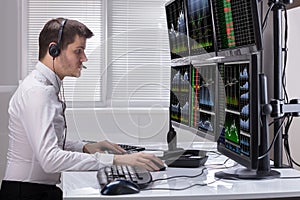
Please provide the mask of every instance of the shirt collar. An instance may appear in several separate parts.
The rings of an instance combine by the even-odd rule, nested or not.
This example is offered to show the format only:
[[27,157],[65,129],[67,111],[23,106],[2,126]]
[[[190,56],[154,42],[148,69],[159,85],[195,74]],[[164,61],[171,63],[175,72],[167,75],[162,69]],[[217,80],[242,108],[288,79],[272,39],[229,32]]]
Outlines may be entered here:
[[62,82],[62,81],[54,71],[53,71],[41,62],[39,60],[38,63],[36,65],[36,69],[48,80],[49,80],[52,85],[54,85],[56,92],[58,93],[60,89]]

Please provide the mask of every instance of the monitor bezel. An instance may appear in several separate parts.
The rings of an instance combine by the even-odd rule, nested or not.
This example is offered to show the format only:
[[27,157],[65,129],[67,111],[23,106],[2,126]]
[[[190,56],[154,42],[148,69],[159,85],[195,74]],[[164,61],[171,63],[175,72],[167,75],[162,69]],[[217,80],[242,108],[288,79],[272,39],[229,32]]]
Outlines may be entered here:
[[[217,141],[217,149],[219,152],[235,161],[247,168],[255,171],[258,167],[258,159],[259,151],[258,151],[260,143],[260,122],[259,124],[260,118],[259,88],[258,79],[259,66],[258,63],[258,55],[254,54],[247,56],[243,56],[240,58],[235,57],[234,59],[230,58],[231,59],[223,59],[221,63],[231,64],[232,63],[236,63],[249,62],[250,66],[249,68],[250,80],[250,103],[251,101],[250,108],[250,124],[251,142],[250,147],[252,148],[250,151],[250,157],[241,156],[228,149],[222,144]],[[218,134],[220,135],[221,127]]]
[[[217,112],[217,107],[215,107],[215,115],[214,126],[215,128],[213,132],[208,132],[204,130],[198,129],[195,127],[191,125],[190,117],[192,112],[191,97],[192,89],[191,84],[190,82],[189,101],[189,123],[188,125],[177,121],[171,118],[171,113],[170,115],[170,119],[171,125],[175,126],[173,127],[181,128],[190,132],[204,139],[211,141],[216,142],[218,138],[217,131],[217,115],[216,110]],[[187,64],[183,62],[179,63],[176,63],[176,65],[171,65],[171,70],[175,67],[184,67],[189,66],[190,68],[190,73],[193,65],[200,65],[211,66],[216,67],[215,76],[216,79],[217,77],[217,65],[216,63],[211,61],[209,62],[199,62],[191,61],[191,63]],[[217,102],[217,83],[216,82],[215,87],[215,91],[214,100],[216,105],[217,105],[216,100]],[[170,90],[172,93],[172,82],[170,79]],[[170,109],[171,107],[171,94],[170,96]]]
[[[170,56],[171,60],[179,60],[176,62],[183,60],[187,57],[189,56],[189,54],[188,33],[186,14],[186,5],[185,0],[170,0],[172,1],[168,1],[165,5],[166,20],[167,22],[168,36],[169,44]],[[185,27],[186,35],[185,33],[186,39],[187,51],[181,54],[183,55],[178,55],[174,53],[172,54],[171,46],[171,42],[169,33],[170,31],[168,21],[168,17],[167,19],[168,14],[167,7],[176,2],[177,1],[182,1],[184,5],[183,6],[184,13]]]
[[190,25],[189,20],[189,13],[188,4],[188,0],[185,0],[186,10],[187,30],[189,49],[189,54],[191,58],[191,59],[196,60],[204,61],[204,62],[215,57],[217,55],[216,52],[216,41],[215,28],[214,17],[211,0],[207,0],[209,4],[210,8],[211,18],[212,27],[213,43],[213,51],[209,52],[202,52],[199,54],[193,54],[192,56],[191,41],[193,40],[190,35],[191,35]]
[[[253,26],[255,42],[254,44],[245,45],[232,48],[219,49],[218,46],[216,27],[213,29],[215,29],[216,39],[215,41],[216,45],[216,54],[217,56],[226,57],[238,56],[245,55],[254,54],[263,50],[263,46],[262,31],[260,18],[259,5],[258,1],[256,0],[250,0],[249,3],[251,3],[251,7],[253,23],[252,26]],[[217,12],[213,11],[214,18],[216,18],[216,13]]]

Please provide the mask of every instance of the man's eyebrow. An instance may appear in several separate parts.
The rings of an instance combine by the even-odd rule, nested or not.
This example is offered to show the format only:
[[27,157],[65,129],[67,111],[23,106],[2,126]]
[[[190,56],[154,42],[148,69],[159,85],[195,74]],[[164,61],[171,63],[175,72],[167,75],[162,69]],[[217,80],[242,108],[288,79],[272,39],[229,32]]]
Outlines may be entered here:
[[75,48],[80,48],[85,49],[85,47],[83,46],[78,46]]

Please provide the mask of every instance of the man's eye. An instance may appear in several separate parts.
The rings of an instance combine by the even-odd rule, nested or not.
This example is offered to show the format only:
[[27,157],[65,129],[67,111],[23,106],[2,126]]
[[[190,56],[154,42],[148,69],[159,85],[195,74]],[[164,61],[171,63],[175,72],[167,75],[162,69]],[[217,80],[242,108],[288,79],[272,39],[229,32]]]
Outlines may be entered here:
[[79,54],[83,51],[80,49],[79,49],[75,50],[76,55],[77,54]]

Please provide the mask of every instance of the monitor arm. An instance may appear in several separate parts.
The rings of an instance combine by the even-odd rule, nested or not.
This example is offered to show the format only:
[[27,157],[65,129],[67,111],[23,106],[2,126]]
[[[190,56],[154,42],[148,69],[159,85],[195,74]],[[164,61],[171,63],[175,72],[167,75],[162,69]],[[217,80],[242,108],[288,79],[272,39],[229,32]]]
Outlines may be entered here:
[[[260,86],[260,91],[261,113],[261,122],[262,124],[261,128],[260,141],[261,144],[259,148],[260,156],[265,153],[267,153],[264,157],[259,160],[258,172],[259,170],[265,173],[270,171],[269,156],[268,152],[269,142],[269,132],[267,116],[270,116],[275,119],[280,119],[285,116],[289,115],[295,117],[300,117],[300,99],[293,99],[288,103],[284,103],[284,100],[280,100],[274,99],[267,103],[267,77],[263,74],[259,74]],[[274,153],[281,154],[280,152],[274,150]],[[274,135],[274,137],[279,137]],[[274,166],[277,167],[279,166]]]
[[[274,72],[273,76],[274,80],[274,99],[283,99],[282,86],[282,53],[284,49],[282,46],[282,36],[283,38],[282,31],[282,12],[284,7],[288,4],[292,4],[294,0],[268,0],[268,4],[271,9],[272,6],[273,16],[273,54]],[[278,135],[275,141],[274,146],[274,167],[282,167],[282,129],[279,127],[282,122],[280,118],[274,122],[274,130],[278,130]],[[268,111],[268,108],[265,109]],[[274,135],[275,137],[275,132]]]
[[299,117],[300,115],[300,99],[293,99],[288,103],[284,103],[284,101],[282,100],[271,100],[271,102],[262,106],[262,114],[269,115],[273,118],[279,118],[283,117],[287,115],[290,115],[295,117]]

